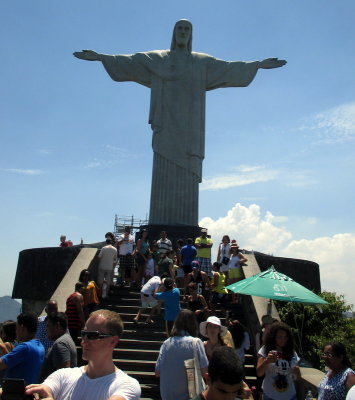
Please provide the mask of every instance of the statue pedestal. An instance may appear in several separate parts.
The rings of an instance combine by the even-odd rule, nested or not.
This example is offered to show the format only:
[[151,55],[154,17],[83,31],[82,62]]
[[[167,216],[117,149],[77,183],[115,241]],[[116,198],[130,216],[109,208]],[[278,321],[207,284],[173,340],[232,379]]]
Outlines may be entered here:
[[167,236],[171,241],[174,249],[176,248],[178,239],[183,239],[185,245],[187,238],[191,238],[195,241],[195,238],[200,236],[201,227],[197,226],[187,225],[175,225],[153,224],[149,224],[147,225],[142,225],[139,229],[148,229],[148,234],[149,242],[151,243],[155,240],[160,239],[160,234],[163,230],[167,232]]

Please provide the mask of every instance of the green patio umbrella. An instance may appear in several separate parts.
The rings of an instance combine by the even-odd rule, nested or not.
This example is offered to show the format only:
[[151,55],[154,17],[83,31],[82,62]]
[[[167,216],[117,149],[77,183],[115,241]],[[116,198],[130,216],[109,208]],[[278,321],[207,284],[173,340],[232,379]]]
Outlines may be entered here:
[[265,271],[225,287],[235,293],[250,295],[283,301],[298,302],[308,304],[329,304],[311,291],[296,282],[291,278],[275,270],[274,266]]

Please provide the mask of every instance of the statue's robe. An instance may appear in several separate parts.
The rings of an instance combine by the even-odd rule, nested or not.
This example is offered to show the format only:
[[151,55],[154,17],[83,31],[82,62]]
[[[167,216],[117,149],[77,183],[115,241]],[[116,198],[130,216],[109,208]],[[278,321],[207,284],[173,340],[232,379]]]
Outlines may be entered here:
[[205,138],[205,91],[227,87],[243,87],[249,85],[254,78],[258,69],[258,62],[230,62],[218,59],[203,53],[162,50],[128,55],[101,55],[103,66],[114,81],[133,81],[151,88],[151,95],[149,119],[153,133],[152,145],[154,153],[149,224],[188,225],[198,225],[198,185],[202,178],[202,162],[204,158]]

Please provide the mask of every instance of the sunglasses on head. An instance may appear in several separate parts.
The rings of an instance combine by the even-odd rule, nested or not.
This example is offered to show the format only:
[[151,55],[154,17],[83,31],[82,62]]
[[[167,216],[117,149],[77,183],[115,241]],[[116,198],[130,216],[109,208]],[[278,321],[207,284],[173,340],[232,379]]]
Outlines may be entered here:
[[115,336],[116,335],[106,334],[100,333],[99,331],[81,330],[81,336],[83,340],[85,337],[89,340],[97,340],[101,339]]

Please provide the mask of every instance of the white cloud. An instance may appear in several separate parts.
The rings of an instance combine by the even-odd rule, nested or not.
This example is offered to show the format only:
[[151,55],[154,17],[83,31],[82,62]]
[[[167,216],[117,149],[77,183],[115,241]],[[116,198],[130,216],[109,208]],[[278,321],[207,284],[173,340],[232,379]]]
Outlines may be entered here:
[[6,168],[0,168],[0,171],[13,173],[25,175],[39,175],[45,173],[41,170],[37,169],[24,169]]
[[111,168],[116,165],[125,162],[129,159],[131,160],[138,158],[137,154],[132,154],[126,149],[114,146],[109,144],[101,145],[100,157],[96,157],[85,165],[84,168],[88,169],[97,168],[105,169],[107,168]]
[[265,182],[277,179],[278,171],[266,168],[262,166],[248,166],[242,165],[233,168],[239,172],[230,174],[204,178],[200,187],[200,191],[207,190],[218,190],[241,186],[259,182]]
[[204,218],[200,221],[199,225],[207,228],[214,239],[214,243],[218,244],[224,234],[228,234],[231,239],[235,238],[243,248],[249,249],[253,249],[270,254],[275,253],[278,249],[292,238],[292,234],[282,227],[278,227],[277,224],[280,220],[285,221],[286,217],[277,217],[268,211],[262,217],[260,207],[254,203],[248,207],[243,206],[238,202],[232,209],[227,212],[227,215],[216,220],[214,220],[208,217]]
[[312,135],[316,134],[318,137],[314,144],[328,144],[345,143],[354,140],[355,136],[355,102],[344,104],[319,113],[310,118],[305,125],[300,130],[312,131]]
[[320,266],[321,281],[323,290],[334,291],[340,294],[345,294],[348,301],[355,304],[354,278],[355,250],[355,235],[348,233],[341,233],[330,237],[321,237],[310,240],[303,239],[297,241],[293,241],[285,248],[281,251],[281,255],[288,257],[292,257],[305,259],[317,262]]
[[48,155],[52,154],[52,151],[47,149],[38,149],[37,152],[42,155]]
[[[242,248],[259,251],[277,256],[304,259],[314,261],[320,265],[321,284],[323,290],[334,291],[338,294],[345,294],[348,302],[355,304],[355,297],[353,273],[355,258],[355,235],[348,233],[340,233],[330,237],[321,237],[310,240],[305,239],[299,240],[293,240],[292,232],[280,224],[288,222],[286,216],[275,216],[268,211],[262,214],[260,206],[253,204],[247,207],[237,203],[226,215],[215,220],[209,217],[205,217],[198,224],[207,228],[212,237],[214,243],[212,256],[215,261],[219,243],[223,235],[227,234],[232,239],[236,239]],[[308,217],[304,219],[305,226],[316,223],[316,218]]]

